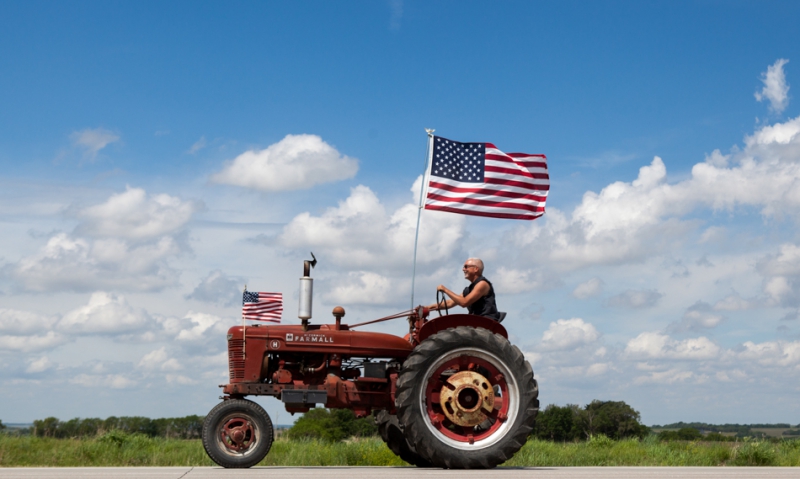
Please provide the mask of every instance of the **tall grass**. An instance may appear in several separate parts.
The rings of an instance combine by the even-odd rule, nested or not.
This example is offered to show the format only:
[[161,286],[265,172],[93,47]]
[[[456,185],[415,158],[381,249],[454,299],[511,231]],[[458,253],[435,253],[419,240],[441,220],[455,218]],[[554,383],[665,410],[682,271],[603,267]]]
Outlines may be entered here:
[[[586,466],[800,466],[800,441],[767,442],[763,441],[747,441],[734,443],[678,442],[658,442],[655,438],[614,441],[601,435],[586,443],[556,443],[531,439],[505,466],[523,467]],[[206,455],[199,440],[188,440],[152,438],[139,434],[112,432],[94,439],[59,439],[24,436],[14,437],[0,434],[0,467],[21,466],[67,467],[76,466],[210,466],[214,465]],[[401,466],[405,464],[388,449],[379,438],[355,439],[346,442],[292,441],[281,438],[275,441],[269,454],[260,465],[265,466]]]

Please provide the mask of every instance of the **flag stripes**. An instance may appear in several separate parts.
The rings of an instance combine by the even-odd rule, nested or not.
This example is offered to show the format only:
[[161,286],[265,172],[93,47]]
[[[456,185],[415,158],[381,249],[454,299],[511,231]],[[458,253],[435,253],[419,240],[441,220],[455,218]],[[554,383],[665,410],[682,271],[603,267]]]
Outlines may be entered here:
[[274,322],[278,323],[280,322],[283,309],[282,297],[282,293],[252,292],[245,291],[243,295],[243,303],[242,310],[243,318],[247,320],[253,320]]

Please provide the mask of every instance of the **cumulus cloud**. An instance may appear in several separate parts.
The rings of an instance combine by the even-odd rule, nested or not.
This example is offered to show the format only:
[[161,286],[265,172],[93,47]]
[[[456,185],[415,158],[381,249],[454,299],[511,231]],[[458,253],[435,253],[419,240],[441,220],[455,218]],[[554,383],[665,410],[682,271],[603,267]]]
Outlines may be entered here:
[[18,281],[18,285],[32,291],[66,291],[85,292],[104,287],[115,288],[137,291],[154,291],[177,283],[178,273],[169,266],[166,260],[183,252],[182,246],[172,237],[163,237],[152,243],[132,245],[122,240],[111,238],[92,241],[60,233],[49,239],[46,245],[37,254],[24,258],[14,266],[11,274]]
[[[413,252],[418,207],[411,202],[390,213],[370,188],[360,185],[351,189],[350,196],[339,203],[337,207],[327,209],[321,216],[315,216],[310,213],[302,213],[291,220],[279,237],[280,244],[294,248],[302,247],[311,248],[316,252],[323,252],[326,258],[338,265],[345,266],[352,270],[380,268],[383,272],[390,266],[409,265]],[[419,246],[417,259],[419,264],[445,261],[455,253],[464,234],[464,216],[430,211],[425,211],[419,239]],[[421,180],[417,179],[411,191],[418,193]]]
[[69,341],[68,337],[53,331],[48,331],[42,334],[18,335],[0,335],[0,351],[34,352],[51,349]]
[[288,135],[280,141],[262,150],[253,150],[243,153],[230,162],[219,172],[210,178],[214,182],[268,191],[282,191],[307,189],[319,184],[352,178],[358,170],[358,160],[343,155],[316,135],[303,134],[301,135]]
[[88,129],[83,130],[74,132],[70,135],[70,139],[75,147],[82,149],[87,157],[92,160],[96,157],[97,153],[108,145],[121,139],[119,135],[103,128]]
[[91,334],[116,334],[138,332],[153,324],[146,312],[132,308],[127,302],[124,297],[105,292],[95,292],[91,296],[87,305],[78,308],[66,314],[59,322],[57,326],[59,330],[70,333]]
[[562,350],[574,348],[594,342],[600,337],[600,334],[592,324],[585,322],[579,318],[571,319],[560,319],[555,322],[551,322],[548,329],[543,333],[542,342],[543,348],[549,350]]
[[190,326],[182,328],[178,333],[176,337],[177,341],[185,341],[190,342],[203,340],[216,339],[226,332],[230,325],[230,322],[214,315],[204,313],[192,312],[188,312],[184,319],[190,323]]
[[325,294],[325,299],[331,302],[345,304],[381,304],[385,303],[388,297],[398,294],[398,286],[392,286],[392,280],[377,273],[365,271],[349,272],[346,279],[337,281],[337,285],[332,288],[329,292]]
[[604,284],[602,280],[598,278],[593,278],[578,285],[572,292],[572,296],[578,299],[587,299],[596,296],[602,292]]
[[110,288],[140,291],[154,291],[177,283],[178,272],[169,265],[168,260],[178,256],[189,249],[183,237],[186,224],[198,208],[196,204],[167,195],[147,195],[145,191],[137,188],[127,188],[125,192],[113,195],[104,203],[86,208],[76,214],[81,221],[73,234],[58,233],[50,237],[46,244],[39,252],[21,259],[17,264],[10,267],[11,276],[17,281],[17,286],[32,291],[67,291],[86,292],[103,288]]
[[143,356],[138,365],[141,369],[151,370],[174,371],[183,369],[183,366],[179,363],[177,359],[168,357],[165,347],[152,351],[144,356]]
[[770,109],[777,113],[781,113],[788,105],[789,98],[788,95],[789,86],[786,81],[785,74],[783,68],[788,61],[787,59],[778,59],[774,64],[769,66],[766,72],[762,73],[761,80],[764,85],[760,92],[755,92],[755,98],[760,102],[766,100],[770,101]]
[[724,319],[722,315],[714,311],[714,309],[710,304],[700,301],[698,301],[685,312],[681,321],[670,325],[669,330],[678,332],[689,331],[694,331],[714,328],[720,324]]
[[655,290],[627,290],[619,294],[611,297],[607,302],[609,306],[621,308],[640,309],[653,307],[663,295]]
[[763,366],[792,366],[797,367],[800,363],[800,341],[787,342],[785,341],[776,341],[760,343],[756,343],[749,341],[743,344],[740,351],[737,353],[738,358],[750,361],[756,361]]
[[27,311],[8,309],[0,309],[0,334],[12,334],[21,335],[28,334],[50,329],[57,320],[57,316],[49,316]]
[[215,303],[229,306],[234,304],[241,300],[243,282],[242,278],[228,276],[220,270],[213,270],[204,278],[186,298],[211,303]]
[[657,332],[644,332],[627,342],[624,353],[633,358],[656,358],[679,359],[710,359],[718,356],[721,348],[705,337],[691,338],[680,341],[674,339],[665,334]]
[[172,233],[184,227],[199,207],[194,203],[164,194],[148,195],[143,189],[127,187],[125,192],[113,195],[104,203],[86,208],[80,212],[79,216],[83,221],[76,229],[76,234],[96,237],[111,237],[133,239],[149,239]]
[[24,372],[34,374],[43,372],[53,368],[54,364],[51,362],[47,356],[42,356],[42,357],[30,360],[28,366]]

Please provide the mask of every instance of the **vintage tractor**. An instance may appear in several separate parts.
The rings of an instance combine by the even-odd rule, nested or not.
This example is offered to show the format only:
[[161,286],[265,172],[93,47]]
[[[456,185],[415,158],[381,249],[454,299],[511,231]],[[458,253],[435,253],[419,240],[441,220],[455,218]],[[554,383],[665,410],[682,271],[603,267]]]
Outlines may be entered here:
[[[319,404],[328,408],[349,408],[360,418],[374,414],[381,436],[390,449],[405,461],[419,467],[465,468],[492,468],[510,459],[525,443],[532,430],[539,406],[537,384],[531,367],[518,348],[508,342],[506,329],[496,320],[468,314],[446,314],[430,319],[428,309],[421,306],[403,313],[355,325],[342,324],[345,311],[341,306],[333,309],[334,324],[310,325],[312,288],[310,270],[317,262],[306,260],[300,290],[300,325],[252,325],[231,327],[227,333],[230,379],[223,387],[223,401],[209,412],[203,424],[203,446],[212,460],[225,468],[245,468],[258,464],[270,450],[273,440],[273,427],[266,410],[245,396],[266,395],[280,399],[289,413],[305,412]],[[409,333],[405,338],[383,333],[355,331],[357,327],[399,317],[408,317]]]

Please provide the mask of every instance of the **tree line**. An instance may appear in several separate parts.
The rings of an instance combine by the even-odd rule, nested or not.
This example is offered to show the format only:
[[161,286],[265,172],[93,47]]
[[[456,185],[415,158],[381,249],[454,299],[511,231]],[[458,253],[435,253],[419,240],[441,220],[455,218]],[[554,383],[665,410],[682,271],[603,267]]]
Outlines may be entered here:
[[50,417],[40,420],[35,420],[29,433],[37,437],[70,438],[92,437],[113,431],[120,431],[132,434],[136,433],[145,435],[149,437],[161,437],[175,439],[196,439],[201,437],[203,416],[192,415],[178,418],[163,418],[153,419],[138,416],[128,417],[117,417],[113,416],[105,419],[95,418],[76,418],[66,421],[62,421],[54,417]]

